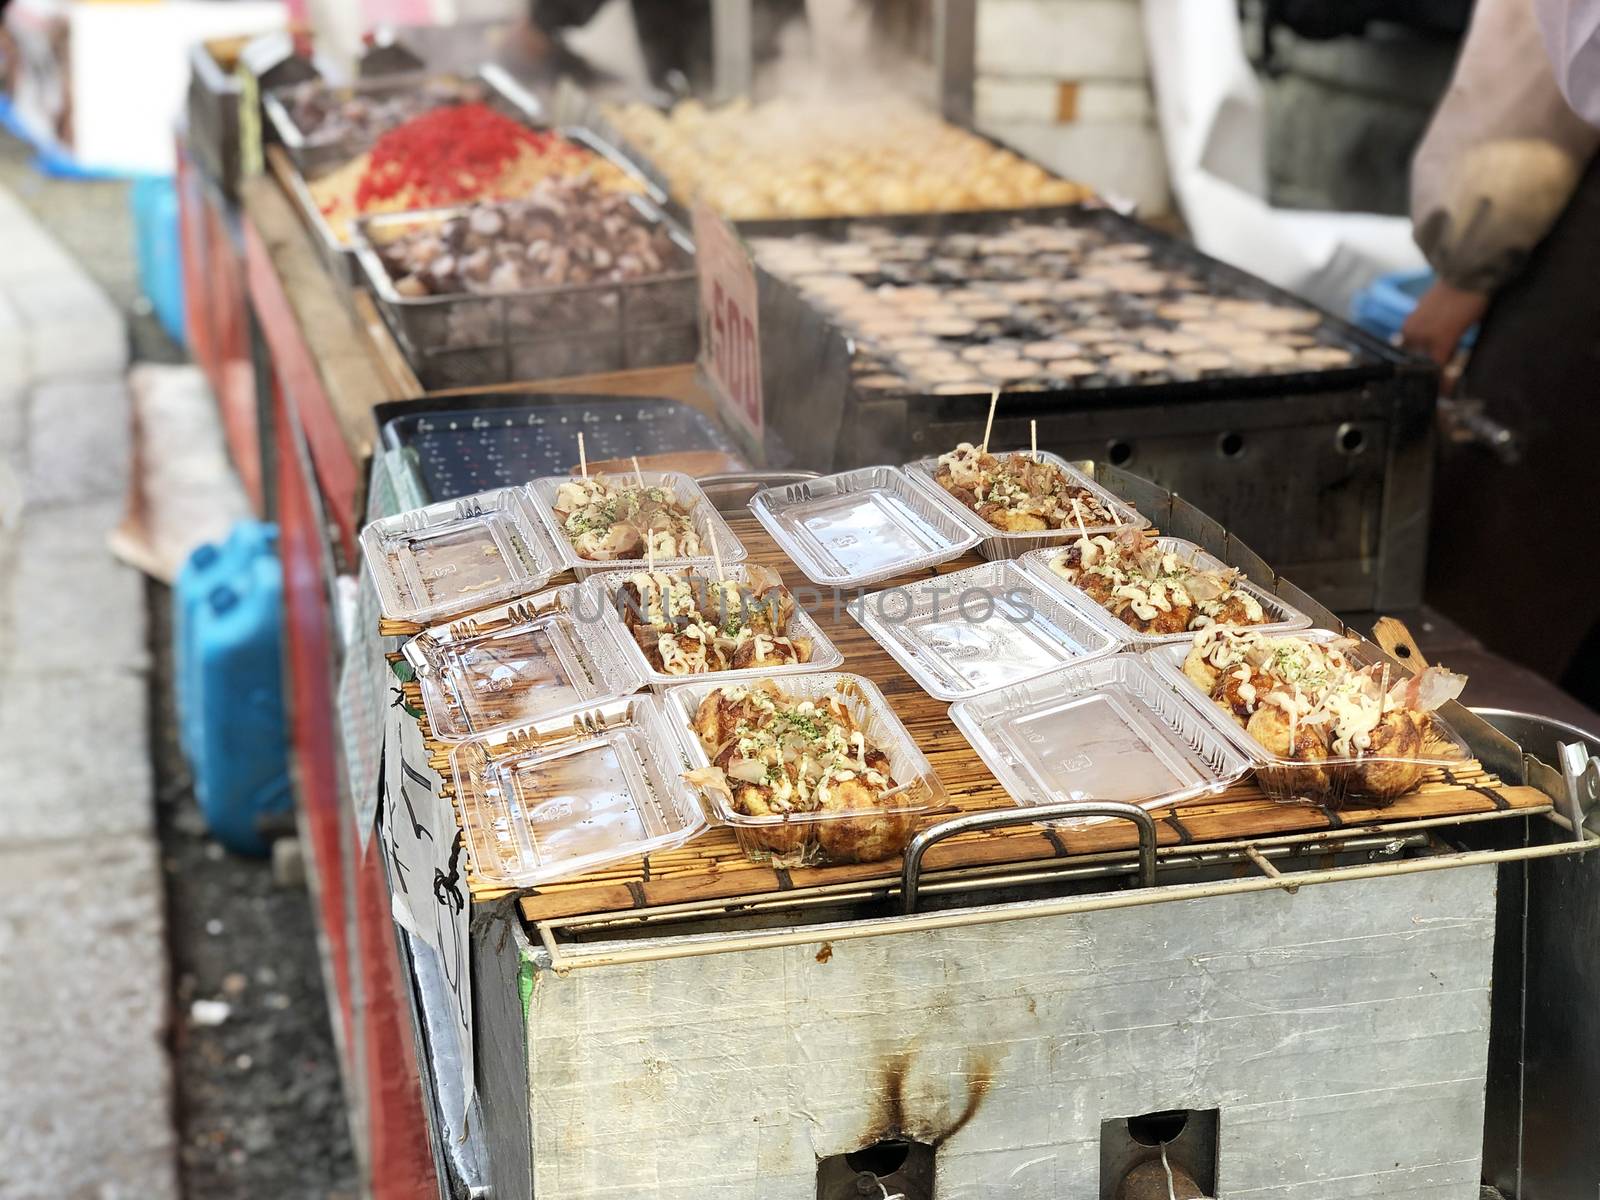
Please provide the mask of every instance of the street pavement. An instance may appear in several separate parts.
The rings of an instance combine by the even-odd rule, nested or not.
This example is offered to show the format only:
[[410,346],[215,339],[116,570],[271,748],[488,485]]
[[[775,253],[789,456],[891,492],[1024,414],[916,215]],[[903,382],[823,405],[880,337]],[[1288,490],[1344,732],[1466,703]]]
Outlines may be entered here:
[[13,764],[0,801],[0,994],[0,1200],[177,1200],[163,892],[154,823],[149,741],[146,608],[141,577],[112,558],[105,538],[120,516],[131,451],[129,399],[124,380],[129,335],[117,307],[12,194],[0,188],[0,466],[0,739]]

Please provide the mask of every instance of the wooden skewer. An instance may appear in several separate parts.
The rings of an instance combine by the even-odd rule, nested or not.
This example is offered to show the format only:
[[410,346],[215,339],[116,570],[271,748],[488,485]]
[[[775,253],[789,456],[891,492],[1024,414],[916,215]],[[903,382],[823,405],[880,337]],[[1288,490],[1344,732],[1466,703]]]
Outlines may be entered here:
[[981,453],[987,453],[993,421],[1000,392],[998,387],[992,390],[991,403],[988,412],[983,439],[981,446]]
[[1030,419],[1030,434],[1031,456],[1035,464],[1039,462],[1037,439],[1037,423],[1036,419]]
[[1404,668],[1414,674],[1426,669],[1429,664],[1406,625],[1399,620],[1391,617],[1382,617],[1376,623],[1373,630],[1373,638],[1387,653],[1399,661]]
[[584,479],[588,479],[588,471],[584,438],[583,432],[578,432],[578,447],[580,459],[580,465],[581,473]]
[[645,484],[637,455],[632,455],[631,461],[635,471],[639,488],[641,492],[645,490]]
[[1079,530],[1081,539],[1087,542],[1088,536],[1081,515],[1081,503],[1075,496],[1071,501],[1071,505],[1075,522]]
[[714,530],[709,532],[712,553],[716,569],[716,582],[720,592],[720,585],[725,579],[723,563],[720,554],[720,549]]

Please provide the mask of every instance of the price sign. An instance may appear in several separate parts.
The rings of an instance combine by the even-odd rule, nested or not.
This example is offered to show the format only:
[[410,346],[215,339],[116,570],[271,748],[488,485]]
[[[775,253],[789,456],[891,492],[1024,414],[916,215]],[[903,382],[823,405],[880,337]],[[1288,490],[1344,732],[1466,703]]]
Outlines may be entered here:
[[731,225],[704,205],[696,205],[694,217],[700,304],[701,367],[712,384],[721,413],[760,450],[764,430],[755,270],[749,256]]

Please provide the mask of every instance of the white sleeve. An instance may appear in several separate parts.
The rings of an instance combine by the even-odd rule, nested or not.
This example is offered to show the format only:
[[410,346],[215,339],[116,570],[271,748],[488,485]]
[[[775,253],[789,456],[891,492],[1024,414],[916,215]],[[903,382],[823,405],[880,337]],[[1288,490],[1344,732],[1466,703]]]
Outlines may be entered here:
[[1573,110],[1591,124],[1600,125],[1600,0],[1534,0],[1538,24],[1560,90]]

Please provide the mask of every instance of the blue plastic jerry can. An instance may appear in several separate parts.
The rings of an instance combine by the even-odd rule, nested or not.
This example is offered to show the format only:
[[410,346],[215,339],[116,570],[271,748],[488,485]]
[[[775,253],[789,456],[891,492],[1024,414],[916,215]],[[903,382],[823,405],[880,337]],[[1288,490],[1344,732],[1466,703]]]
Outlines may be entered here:
[[[271,526],[243,532],[237,529],[214,562],[199,564],[184,585],[188,612],[186,677],[190,696],[186,703],[188,754],[199,808],[213,834],[232,851],[263,855],[270,847],[262,827],[292,809],[281,671],[282,574]],[[200,596],[190,596],[187,587],[199,588],[202,578],[210,585]]]
[[260,554],[276,554],[277,530],[274,524],[255,521],[239,521],[221,543],[203,543],[194,550],[180,570],[174,585],[172,614],[173,628],[174,683],[180,746],[194,769],[197,740],[195,731],[204,715],[198,701],[198,680],[193,672],[196,659],[193,643],[196,611],[218,584],[235,581]]

